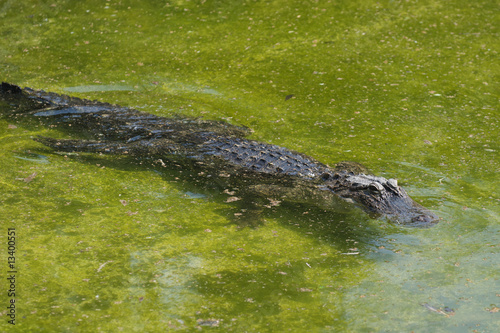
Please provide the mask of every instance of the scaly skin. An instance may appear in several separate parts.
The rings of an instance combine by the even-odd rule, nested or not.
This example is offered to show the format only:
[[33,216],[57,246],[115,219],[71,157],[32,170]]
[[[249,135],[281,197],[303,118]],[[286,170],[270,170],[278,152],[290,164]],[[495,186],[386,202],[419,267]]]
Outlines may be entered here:
[[[253,185],[254,189],[260,188],[261,193],[267,191],[294,201],[301,201],[301,193],[311,198],[327,198],[324,200],[353,202],[372,215],[384,217],[394,222],[407,225],[424,227],[432,225],[438,221],[438,217],[411,199],[403,188],[398,185],[396,180],[370,175],[363,166],[355,163],[345,162],[332,169],[308,156],[278,146],[246,139],[251,130],[223,122],[179,117],[166,118],[111,104],[18,87],[7,83],[0,85],[0,99],[3,103],[6,115],[13,118],[30,116],[62,128],[71,129],[72,133],[82,133],[92,136],[94,140],[61,140],[38,136],[35,140],[60,151],[89,152],[111,154],[123,154],[140,157],[172,158],[176,157],[221,170],[226,170],[249,177],[271,177],[277,184]],[[295,180],[287,185],[280,184],[283,178]]]

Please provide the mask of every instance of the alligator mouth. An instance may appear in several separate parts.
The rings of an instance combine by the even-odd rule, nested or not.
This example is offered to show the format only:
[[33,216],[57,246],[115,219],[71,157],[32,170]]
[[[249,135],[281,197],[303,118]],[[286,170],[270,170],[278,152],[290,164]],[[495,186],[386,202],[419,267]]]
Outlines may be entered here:
[[426,228],[431,227],[439,222],[439,217],[431,211],[415,202],[408,196],[401,198],[390,198],[384,201],[361,200],[357,202],[358,206],[365,210],[371,217],[386,220],[393,223],[409,227]]
[[436,223],[438,222],[438,218],[436,215],[432,214],[422,214],[417,216],[416,216],[411,219],[411,223],[416,224],[431,224]]
[[377,218],[381,218],[393,223],[410,227],[426,228],[431,227],[439,222],[439,217],[431,211],[417,203],[409,197],[403,189],[399,188],[399,194],[402,196],[394,197],[389,197],[384,200],[371,200],[371,196],[363,197],[362,206],[369,214],[374,216]]
[[406,212],[399,214],[380,214],[385,217],[389,220],[395,223],[403,225],[408,227],[427,228],[433,226],[439,222],[439,217],[430,211],[422,207],[419,210],[418,208],[414,211]]

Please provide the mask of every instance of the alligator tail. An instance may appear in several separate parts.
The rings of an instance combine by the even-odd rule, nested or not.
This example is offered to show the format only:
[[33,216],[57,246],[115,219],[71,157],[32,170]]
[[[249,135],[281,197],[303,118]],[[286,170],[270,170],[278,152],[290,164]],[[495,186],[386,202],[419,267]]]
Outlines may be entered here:
[[22,89],[18,86],[4,82],[2,82],[0,86],[0,94],[4,95],[15,95],[20,94],[22,93]]
[[27,89],[23,89],[18,86],[4,82],[2,82],[0,86],[0,115],[15,116],[32,112],[33,111],[47,108],[53,106],[53,103],[45,99],[32,94]]

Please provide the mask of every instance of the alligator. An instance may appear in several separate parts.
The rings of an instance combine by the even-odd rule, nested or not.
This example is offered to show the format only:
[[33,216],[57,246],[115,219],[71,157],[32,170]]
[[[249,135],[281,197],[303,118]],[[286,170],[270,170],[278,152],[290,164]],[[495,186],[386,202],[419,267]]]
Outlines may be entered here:
[[179,116],[168,118],[117,105],[21,87],[3,82],[0,87],[0,108],[5,109],[2,113],[11,119],[30,118],[38,122],[48,123],[53,127],[70,129],[72,135],[78,135],[78,139],[58,139],[40,136],[33,139],[58,151],[129,155],[140,158],[151,157],[163,162],[172,160],[188,162],[208,171],[204,173],[243,179],[259,179],[248,186],[251,191],[262,196],[297,202],[325,203],[330,208],[353,204],[360,207],[372,217],[385,219],[404,226],[429,227],[440,221],[435,214],[414,201],[394,178],[388,179],[371,174],[360,164],[353,162],[343,162],[331,167],[305,155],[283,147],[246,138],[251,132],[248,128],[233,125],[226,122]]

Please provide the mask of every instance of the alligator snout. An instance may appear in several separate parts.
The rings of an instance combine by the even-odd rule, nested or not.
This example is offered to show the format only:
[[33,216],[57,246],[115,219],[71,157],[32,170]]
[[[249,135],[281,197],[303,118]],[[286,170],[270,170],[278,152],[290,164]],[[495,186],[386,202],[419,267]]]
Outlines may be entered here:
[[411,226],[416,226],[420,227],[431,226],[435,224],[439,221],[439,219],[436,215],[429,211],[423,214],[420,214],[411,218],[411,223],[408,224]]
[[415,202],[409,197],[404,198],[405,205],[398,205],[398,209],[395,211],[394,209],[390,212],[387,211],[381,212],[381,215],[385,215],[388,219],[397,223],[411,227],[419,227],[421,228],[430,227],[439,222],[439,217],[432,212]]

